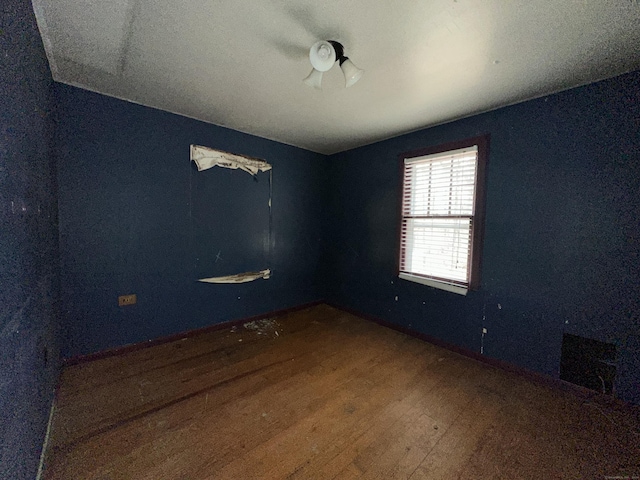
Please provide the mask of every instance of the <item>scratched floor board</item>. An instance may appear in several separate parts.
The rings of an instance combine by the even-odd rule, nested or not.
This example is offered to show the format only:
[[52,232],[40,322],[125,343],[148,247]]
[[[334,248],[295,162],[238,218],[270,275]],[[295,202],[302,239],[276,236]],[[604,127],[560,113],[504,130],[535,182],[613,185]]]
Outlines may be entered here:
[[217,331],[65,368],[61,380],[45,474],[48,480],[274,479],[430,479],[597,478],[640,475],[639,409],[574,396],[474,361],[327,306],[320,305],[259,323]]
[[[200,417],[196,423],[171,419],[172,424],[182,425],[181,430],[186,433],[180,440],[182,448],[198,450],[203,443],[216,450],[219,454],[204,463],[202,457],[191,459],[183,456],[174,462],[174,468],[191,478],[210,474],[237,458],[237,450],[252,452],[245,455],[255,459],[255,448],[269,443],[272,432],[284,430],[319,408],[323,408],[326,401],[341,397],[341,385],[345,385],[348,378],[359,373],[352,370],[360,364],[359,370],[362,374],[376,366],[376,362],[372,362],[371,355],[362,347],[359,358],[349,360],[336,355],[323,362],[326,372],[320,375],[306,375],[302,378],[288,378],[274,385],[268,385],[268,390],[252,396],[241,398],[230,404],[221,413]],[[389,357],[380,348],[376,348],[381,361]],[[317,394],[332,388],[334,393],[332,397]],[[253,430],[253,435],[249,437],[236,434]],[[212,430],[220,436],[214,439],[209,438]],[[162,471],[148,477],[158,478]],[[151,442],[157,443],[157,439],[152,437]],[[228,422],[228,418],[235,419],[233,423]],[[149,468],[153,471],[153,460]],[[303,363],[297,358],[296,363]],[[224,467],[229,471],[230,467]]]
[[[76,382],[66,384],[66,377],[69,373],[65,371],[59,394],[60,413],[65,422],[54,422],[54,447],[66,444],[89,433],[116,423],[124,418],[135,416],[167,403],[167,399],[172,399],[191,394],[227,378],[246,372],[252,368],[291,356],[290,352],[268,348],[280,338],[274,335],[278,328],[289,334],[290,348],[307,349],[309,341],[305,337],[312,337],[323,327],[319,323],[299,325],[292,321],[286,330],[276,325],[261,332],[249,331],[239,332],[218,332],[217,338],[209,335],[190,340],[189,346],[180,341],[175,343],[180,347],[180,361],[175,360],[175,349],[159,346],[156,365],[134,375],[129,372],[136,369],[130,366],[139,356],[139,352],[132,352],[130,361],[122,366],[127,373],[119,374],[113,358],[92,362],[94,364],[104,362],[107,372],[95,372],[103,380],[87,391]],[[75,401],[66,401],[66,395],[72,395]],[[237,347],[240,339],[244,341],[242,348]],[[195,351],[195,355],[188,355],[191,350]],[[145,357],[150,355],[145,349]],[[95,402],[95,398],[100,398],[100,402]],[[83,369],[84,365],[80,365],[78,369]]]
[[[414,355],[424,351],[424,345],[409,339],[408,343],[403,341],[394,351],[394,356],[383,360],[381,365],[369,366],[351,375],[349,380],[342,388],[335,390],[321,409],[310,412],[299,422],[262,444],[243,459],[237,459],[219,473],[222,478],[236,478],[243,473],[255,477],[262,473],[268,478],[285,478],[309,457],[305,450],[295,451],[301,440],[308,444],[314,454],[329,447],[328,443],[347,435],[351,422],[375,412],[381,404],[388,400],[394,391],[403,390],[415,374],[412,370],[416,360]],[[293,452],[285,457],[278,454],[281,450]],[[385,373],[379,373],[380,367],[384,367]],[[403,351],[405,355],[398,355],[398,351]],[[391,364],[396,366],[390,369]]]

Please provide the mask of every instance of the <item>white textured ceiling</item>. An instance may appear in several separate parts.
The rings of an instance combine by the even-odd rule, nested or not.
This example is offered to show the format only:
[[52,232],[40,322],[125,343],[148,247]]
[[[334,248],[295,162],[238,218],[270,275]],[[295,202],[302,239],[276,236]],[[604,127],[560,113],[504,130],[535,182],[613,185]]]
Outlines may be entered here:
[[[326,154],[337,152],[386,138],[623,73],[640,68],[640,2],[636,0],[363,0],[282,1],[275,0],[32,0],[55,80]],[[317,39],[339,40],[345,47],[345,52],[365,73],[359,82],[347,90],[339,67],[325,73],[321,92],[301,83],[311,69],[307,50]]]

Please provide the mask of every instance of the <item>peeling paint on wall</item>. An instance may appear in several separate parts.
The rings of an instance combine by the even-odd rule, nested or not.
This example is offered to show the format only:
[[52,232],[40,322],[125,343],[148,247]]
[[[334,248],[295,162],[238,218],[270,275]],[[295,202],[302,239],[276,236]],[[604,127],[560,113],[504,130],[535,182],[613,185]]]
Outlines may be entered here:
[[215,277],[206,278],[197,280],[200,282],[207,283],[244,283],[256,280],[260,278],[269,279],[271,273],[270,269],[266,269],[258,272],[249,272],[232,275]]
[[231,169],[240,169],[252,175],[256,175],[259,171],[269,171],[272,167],[269,163],[263,160],[233,154],[201,146],[190,145],[190,159],[195,162],[199,171],[207,170],[217,165],[218,166]]
[[[234,154],[197,145],[190,144],[190,161],[195,162],[198,172],[210,169],[216,165],[228,169],[245,171],[253,177],[254,182],[249,182],[252,186],[247,185],[248,178],[242,174],[226,176],[225,185],[232,180],[239,190],[232,192],[242,195],[242,201],[229,203],[226,198],[219,197],[223,191],[220,187],[219,173],[202,174],[194,173],[191,181],[195,181],[197,185],[196,203],[200,200],[216,206],[218,214],[228,211],[230,221],[234,223],[236,219],[254,217],[255,221],[240,223],[237,227],[229,229],[235,237],[228,239],[218,223],[208,217],[194,217],[191,211],[192,233],[197,238],[196,242],[218,244],[231,241],[233,245],[226,258],[222,258],[222,252],[220,248],[214,259],[209,252],[202,252],[205,256],[196,254],[196,278],[207,275],[252,269],[251,271],[230,275],[199,278],[198,282],[218,284],[234,284],[250,282],[260,278],[268,279],[271,273],[270,269],[256,270],[270,265],[271,236],[272,226],[272,165],[263,160]],[[258,235],[266,239],[261,249],[254,249],[243,240]],[[268,198],[264,198],[268,206],[268,225],[263,224],[267,218],[263,216],[262,198],[258,199],[264,193],[268,193]],[[261,172],[267,173],[268,191],[265,191],[264,176]],[[222,261],[226,267],[221,273],[221,267],[212,267]],[[258,200],[261,205],[249,206],[254,199]],[[245,215],[246,208],[251,208],[251,215]],[[190,183],[190,192],[194,188]]]

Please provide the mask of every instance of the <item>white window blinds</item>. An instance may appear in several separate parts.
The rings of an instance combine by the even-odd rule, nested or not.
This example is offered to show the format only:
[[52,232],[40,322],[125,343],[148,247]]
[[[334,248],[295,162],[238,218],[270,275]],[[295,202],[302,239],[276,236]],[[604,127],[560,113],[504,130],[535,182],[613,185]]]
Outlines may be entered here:
[[415,275],[463,287],[468,287],[474,222],[474,213],[478,156],[478,146],[473,146],[456,150],[419,157],[404,159],[404,168],[400,262],[400,273]]

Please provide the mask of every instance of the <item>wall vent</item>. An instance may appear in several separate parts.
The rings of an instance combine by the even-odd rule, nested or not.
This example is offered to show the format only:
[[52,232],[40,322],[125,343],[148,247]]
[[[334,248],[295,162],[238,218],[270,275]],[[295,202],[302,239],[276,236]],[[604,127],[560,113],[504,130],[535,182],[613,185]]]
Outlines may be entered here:
[[614,394],[614,383],[616,372],[616,345],[569,334],[564,334],[563,337],[560,370],[560,379],[606,394]]

